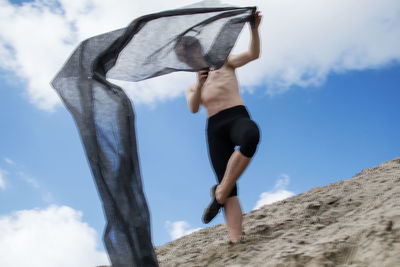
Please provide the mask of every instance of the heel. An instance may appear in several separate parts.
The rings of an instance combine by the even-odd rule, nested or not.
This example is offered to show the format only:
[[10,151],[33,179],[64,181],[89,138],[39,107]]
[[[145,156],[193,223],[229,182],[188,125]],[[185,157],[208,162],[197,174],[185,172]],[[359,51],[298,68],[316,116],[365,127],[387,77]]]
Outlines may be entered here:
[[210,193],[211,198],[215,198],[215,194],[216,188],[218,185],[214,185],[212,188],[211,186]]

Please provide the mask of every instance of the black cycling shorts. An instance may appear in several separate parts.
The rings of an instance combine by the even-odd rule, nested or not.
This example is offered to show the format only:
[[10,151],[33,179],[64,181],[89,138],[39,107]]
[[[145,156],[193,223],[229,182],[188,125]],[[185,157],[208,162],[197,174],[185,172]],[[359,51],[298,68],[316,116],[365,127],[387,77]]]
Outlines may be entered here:
[[[236,146],[240,147],[239,149],[242,154],[247,157],[252,157],[256,150],[260,137],[260,132],[256,123],[251,119],[246,107],[242,105],[238,105],[230,108],[225,109],[208,118],[207,123],[207,137],[209,154],[211,162],[219,182],[221,183],[230,157],[234,151]],[[228,197],[237,196],[237,186],[236,184]]]

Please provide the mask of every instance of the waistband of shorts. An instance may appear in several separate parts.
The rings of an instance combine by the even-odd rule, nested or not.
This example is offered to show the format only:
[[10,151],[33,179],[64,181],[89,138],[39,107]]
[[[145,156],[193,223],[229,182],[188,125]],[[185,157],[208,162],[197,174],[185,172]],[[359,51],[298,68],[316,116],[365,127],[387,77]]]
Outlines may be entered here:
[[238,105],[220,111],[208,118],[208,123],[225,119],[231,117],[238,114],[242,114],[250,117],[248,112],[245,106],[243,105]]

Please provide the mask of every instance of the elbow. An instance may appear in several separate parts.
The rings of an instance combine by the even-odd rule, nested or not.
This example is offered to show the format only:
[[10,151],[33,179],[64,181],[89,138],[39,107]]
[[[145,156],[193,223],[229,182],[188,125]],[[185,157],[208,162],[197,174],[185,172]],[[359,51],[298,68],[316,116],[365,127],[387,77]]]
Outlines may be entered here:
[[258,51],[249,51],[248,54],[248,62],[258,59],[260,55],[260,52]]
[[189,109],[192,114],[193,112],[193,114],[198,112],[199,110],[199,106],[191,105],[189,103]]
[[191,113],[195,114],[196,113],[199,111],[199,107],[195,108],[191,107],[190,109]]
[[260,52],[255,52],[257,53],[253,53],[252,56],[252,60],[255,60],[259,58],[260,56]]

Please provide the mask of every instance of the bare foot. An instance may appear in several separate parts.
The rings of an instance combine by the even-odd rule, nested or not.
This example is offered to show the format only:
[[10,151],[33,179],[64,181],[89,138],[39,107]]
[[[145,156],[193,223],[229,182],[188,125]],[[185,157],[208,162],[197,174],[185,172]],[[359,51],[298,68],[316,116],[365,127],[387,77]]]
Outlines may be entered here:
[[229,243],[230,245],[234,245],[239,243],[241,242],[237,240],[235,241],[230,240]]
[[230,245],[233,245],[243,243],[243,236],[240,236],[236,238],[231,238],[229,242]]

